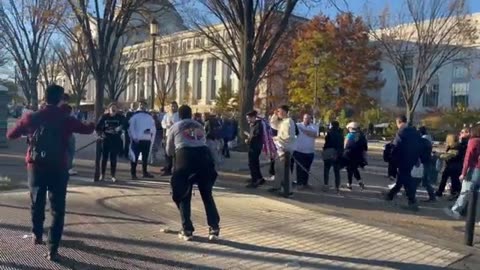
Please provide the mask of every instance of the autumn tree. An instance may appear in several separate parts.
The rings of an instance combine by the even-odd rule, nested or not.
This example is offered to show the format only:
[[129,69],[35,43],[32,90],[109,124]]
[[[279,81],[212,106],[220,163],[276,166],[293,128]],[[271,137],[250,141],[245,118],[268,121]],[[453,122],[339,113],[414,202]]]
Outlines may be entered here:
[[66,40],[63,44],[63,46],[57,45],[55,50],[56,52],[59,67],[63,74],[63,75],[69,83],[71,92],[72,92],[73,99],[77,108],[79,107],[81,102],[84,98],[86,94],[86,87],[88,83],[91,78],[91,74],[90,69],[88,63],[88,59],[84,59],[84,57],[78,48],[78,44],[71,41]]
[[61,0],[25,0],[21,1],[11,0],[4,0],[0,2],[0,33],[0,47],[3,47],[9,54],[18,68],[19,74],[19,80],[24,94],[28,102],[32,104],[35,110],[38,105],[38,92],[37,87],[41,69],[41,64],[45,55],[48,46],[59,24],[64,17],[66,8],[65,1]]
[[[380,52],[374,45],[369,42],[368,28],[361,18],[349,13],[341,13],[333,20],[321,15],[314,18],[300,27],[293,45],[293,60],[290,67],[290,101],[311,108],[317,113],[323,109],[332,109],[337,113],[348,106],[358,108],[367,104],[370,99],[368,91],[380,88],[384,82],[379,79],[380,70]],[[316,103],[320,108],[312,108]]]
[[426,0],[422,1],[412,0],[404,0],[402,8],[393,12],[387,6],[380,15],[368,15],[371,36],[382,51],[384,60],[394,68],[398,78],[400,95],[405,106],[405,110],[409,123],[413,121],[415,111],[419,102],[430,88],[428,86],[440,69],[456,61],[470,61],[474,53],[469,47],[477,38],[476,28],[466,6],[465,0]]

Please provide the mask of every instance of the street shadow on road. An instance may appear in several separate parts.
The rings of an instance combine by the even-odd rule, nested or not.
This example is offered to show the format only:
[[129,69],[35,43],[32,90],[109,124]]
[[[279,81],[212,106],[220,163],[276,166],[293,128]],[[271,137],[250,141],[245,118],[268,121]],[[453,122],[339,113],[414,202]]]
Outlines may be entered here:
[[[359,264],[367,266],[389,267],[393,269],[430,270],[439,270],[445,268],[420,264],[365,259],[313,253],[309,252],[302,252],[281,248],[277,248],[265,247],[243,243],[227,240],[219,240],[215,243],[203,244],[208,242],[207,238],[197,237],[201,245],[192,245],[184,242],[177,244],[158,241],[144,240],[128,238],[122,238],[108,235],[66,231],[65,236],[75,239],[73,240],[62,241],[62,246],[96,255],[107,257],[115,257],[132,258],[136,260],[145,261],[158,264],[188,268],[198,268],[199,266],[188,263],[166,260],[141,254],[135,253],[135,246],[169,251],[186,252],[198,254],[209,254],[230,259],[241,259],[283,265],[287,265],[293,261],[304,267],[316,269],[326,269],[341,270],[352,269],[347,266],[339,266],[334,264],[346,263]],[[104,247],[93,246],[86,243],[89,240],[111,242],[131,246],[128,252],[111,249]],[[9,224],[0,224],[0,228],[24,231],[29,229],[25,226]],[[215,245],[229,247],[228,251],[224,249],[219,250],[214,248]],[[311,259],[325,260],[327,262],[312,262]],[[221,269],[213,267],[201,267],[201,269]],[[66,263],[76,263],[72,259]],[[285,255],[290,256],[286,258]]]
[[[1,262],[0,260],[0,268],[3,269],[7,268],[7,269],[26,270],[50,270],[50,268],[39,267],[35,267],[30,265],[25,265],[20,263],[14,262]],[[3,268],[4,267],[6,268]]]
[[[169,260],[161,258],[149,256],[141,254],[135,253],[133,248],[128,251],[121,251],[117,249],[110,249],[93,245],[89,245],[86,241],[76,240],[67,240],[62,242],[62,246],[87,253],[106,258],[113,260],[116,258],[124,258],[131,259],[139,261],[152,263],[158,265],[158,267],[166,266],[169,267],[178,267],[190,269],[195,269],[216,270],[221,268],[204,266],[185,262]],[[84,269],[79,262],[71,259],[65,258],[65,262],[63,259],[60,263],[63,265],[72,269]],[[95,268],[86,268],[89,269],[115,269],[113,268],[96,268],[99,266],[95,266]]]
[[[129,214],[123,214],[128,216],[126,217],[120,216],[105,215],[90,213],[71,211],[66,210],[66,215],[75,215],[87,217],[92,217],[106,219],[111,220],[115,220],[123,222],[130,223],[132,222],[145,224],[160,225],[164,225],[164,223],[160,221],[148,219],[144,219],[143,217],[138,218],[132,217],[128,217],[133,215]],[[0,208],[2,207],[18,209],[25,210],[30,210],[30,208],[28,207],[21,206],[11,205],[0,203]],[[66,224],[65,226],[70,226],[70,224]]]

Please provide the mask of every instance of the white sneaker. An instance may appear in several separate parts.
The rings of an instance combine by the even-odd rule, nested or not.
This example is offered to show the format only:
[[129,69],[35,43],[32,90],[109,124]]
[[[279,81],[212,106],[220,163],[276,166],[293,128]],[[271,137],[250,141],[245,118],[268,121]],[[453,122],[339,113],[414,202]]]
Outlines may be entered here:
[[390,189],[391,189],[396,185],[394,184],[389,184],[388,187]]
[[267,181],[274,181],[275,180],[275,176],[273,175],[267,178],[264,179]]
[[72,169],[69,170],[69,175],[73,176],[71,175],[77,175],[78,173],[78,172]]
[[114,177],[111,178],[111,179],[113,183],[117,182],[117,179]]
[[461,218],[460,212],[459,214],[457,211],[454,211],[450,208],[444,208],[444,213],[454,219],[458,219],[457,220]]

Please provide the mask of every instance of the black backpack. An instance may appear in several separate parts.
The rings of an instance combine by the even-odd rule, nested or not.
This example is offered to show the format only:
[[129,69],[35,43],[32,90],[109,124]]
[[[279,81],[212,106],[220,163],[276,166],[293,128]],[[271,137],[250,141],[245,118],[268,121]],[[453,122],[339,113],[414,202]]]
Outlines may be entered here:
[[[61,144],[62,140],[64,120],[56,121],[47,123],[45,122],[39,123],[39,127],[35,131],[29,140],[30,146],[29,150],[30,152],[30,162],[34,164],[35,167],[45,169],[57,169],[63,162],[64,156],[65,154]],[[37,115],[32,115],[33,118],[38,117]],[[35,122],[35,118],[31,120]]]

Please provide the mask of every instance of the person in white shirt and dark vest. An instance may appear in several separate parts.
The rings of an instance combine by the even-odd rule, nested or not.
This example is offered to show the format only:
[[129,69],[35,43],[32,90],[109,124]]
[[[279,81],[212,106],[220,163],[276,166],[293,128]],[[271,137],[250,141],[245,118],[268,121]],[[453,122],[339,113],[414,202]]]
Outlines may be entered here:
[[179,108],[179,114],[180,120],[170,127],[169,135],[166,142],[166,150],[169,156],[175,156],[174,160],[175,164],[171,180],[172,194],[172,199],[176,204],[181,214],[182,228],[179,233],[179,237],[184,240],[189,241],[193,238],[194,227],[190,218],[191,214],[191,201],[193,184],[197,184],[206,212],[207,220],[209,227],[209,240],[214,240],[218,238],[220,229],[219,225],[220,219],[212,193],[213,187],[218,175],[215,169],[214,161],[206,143],[206,133],[202,125],[192,118],[192,111],[189,106],[184,105]]
[[152,142],[155,137],[156,129],[155,122],[153,118],[146,110],[146,102],[142,101],[140,104],[139,110],[133,115],[129,121],[129,136],[131,140],[129,155],[131,162],[131,176],[133,180],[138,179],[136,173],[136,169],[140,153],[142,154],[142,160],[143,178],[153,178],[154,176],[147,172],[148,163]]
[[286,174],[285,170],[289,170],[289,165],[285,160],[289,160],[295,146],[295,124],[292,119],[288,116],[289,108],[286,104],[277,109],[275,115],[271,119],[271,125],[273,129],[277,130],[277,136],[273,137],[277,147],[278,159],[275,163],[275,178],[273,188],[269,189],[270,192],[278,192],[282,187],[282,182],[284,190],[283,191],[285,196],[289,196],[293,195],[292,191],[292,182],[289,178],[286,182],[285,176]]
[[315,146],[315,140],[318,134],[318,127],[312,124],[312,117],[308,114],[303,115],[303,122],[296,124],[299,131],[296,141],[296,149],[293,154],[294,159],[296,162],[297,184],[298,188],[306,188],[310,187],[308,183],[310,169],[314,158]]
[[[180,120],[178,114],[178,106],[177,102],[173,101],[170,105],[170,112],[165,114],[163,117],[161,124],[164,132],[165,132],[165,137],[164,135],[165,140],[168,140],[169,128],[170,130],[171,126]],[[172,174],[172,165],[173,161],[172,157],[168,155],[167,150],[165,153],[166,166],[163,168],[163,172],[162,176],[168,176]]]

